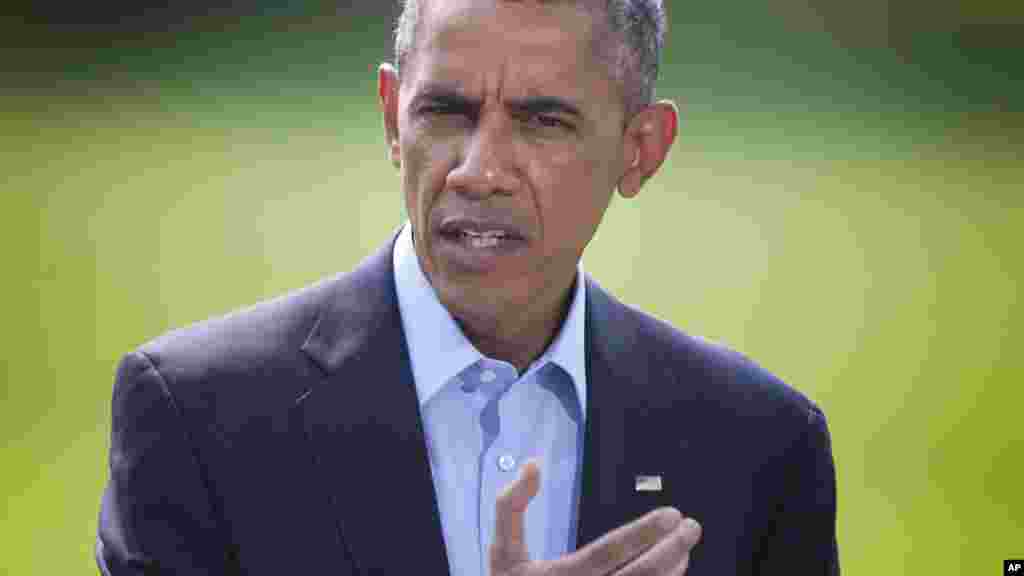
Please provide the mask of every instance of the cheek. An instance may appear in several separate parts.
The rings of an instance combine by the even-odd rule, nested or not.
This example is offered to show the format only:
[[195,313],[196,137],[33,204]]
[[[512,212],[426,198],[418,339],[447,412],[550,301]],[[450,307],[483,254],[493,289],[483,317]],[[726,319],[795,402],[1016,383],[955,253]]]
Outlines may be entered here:
[[451,145],[428,137],[415,129],[410,129],[402,137],[402,179],[408,209],[412,218],[413,214],[424,224],[429,215],[429,208],[434,202],[436,196],[442,188],[453,157]]
[[606,177],[607,167],[606,159],[583,155],[583,150],[567,149],[542,156],[535,161],[537,174],[543,174],[544,183],[536,188],[540,191],[537,201],[544,225],[546,251],[550,257],[577,255],[591,238],[607,205],[610,187]]

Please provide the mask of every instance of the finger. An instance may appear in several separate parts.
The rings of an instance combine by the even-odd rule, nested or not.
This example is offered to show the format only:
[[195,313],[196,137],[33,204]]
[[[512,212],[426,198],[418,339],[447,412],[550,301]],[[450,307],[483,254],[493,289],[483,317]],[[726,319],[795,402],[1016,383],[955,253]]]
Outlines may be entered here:
[[579,550],[555,561],[570,573],[595,574],[608,574],[617,568],[624,565],[656,544],[674,530],[682,520],[682,515],[677,509],[670,507],[662,507],[654,510],[638,519],[611,531]]
[[664,538],[648,550],[614,573],[617,576],[622,576],[656,574],[684,574],[689,562],[690,552],[699,541],[702,534],[702,528],[698,522],[691,518],[686,518],[679,525],[668,537]]
[[490,548],[490,557],[491,573],[496,574],[509,570],[513,567],[530,559],[525,541],[524,519],[525,511],[530,501],[539,492],[540,478],[540,469],[536,461],[532,459],[524,463],[517,478],[505,488],[496,501],[494,540]]

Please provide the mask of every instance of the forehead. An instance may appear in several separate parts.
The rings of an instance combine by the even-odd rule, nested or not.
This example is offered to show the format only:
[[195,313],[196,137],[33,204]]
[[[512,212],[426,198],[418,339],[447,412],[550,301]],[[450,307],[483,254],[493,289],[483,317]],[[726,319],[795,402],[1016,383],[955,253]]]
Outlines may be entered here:
[[511,84],[510,88],[531,91],[548,91],[561,85],[563,89],[575,87],[581,92],[583,85],[609,78],[607,67],[599,62],[594,52],[595,16],[576,1],[544,2],[497,0],[428,0],[424,3],[412,61],[417,77],[434,81],[439,80],[461,85],[468,89],[496,83]]

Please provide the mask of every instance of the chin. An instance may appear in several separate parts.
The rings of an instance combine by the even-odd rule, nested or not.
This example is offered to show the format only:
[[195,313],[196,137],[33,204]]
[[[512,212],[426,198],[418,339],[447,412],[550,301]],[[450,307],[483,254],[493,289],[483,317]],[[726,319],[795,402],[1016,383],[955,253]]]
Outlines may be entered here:
[[438,283],[439,289],[436,290],[440,301],[451,314],[461,320],[467,320],[475,324],[496,322],[508,309],[522,310],[527,302],[508,290],[508,283],[497,278],[489,282],[479,278],[460,278],[458,279],[443,279]]

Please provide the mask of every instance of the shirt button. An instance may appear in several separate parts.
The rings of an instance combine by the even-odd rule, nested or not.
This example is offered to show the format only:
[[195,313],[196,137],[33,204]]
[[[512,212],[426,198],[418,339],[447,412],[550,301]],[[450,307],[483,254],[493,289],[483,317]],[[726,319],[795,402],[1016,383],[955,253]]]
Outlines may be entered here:
[[498,461],[498,467],[503,471],[507,472],[511,470],[515,467],[516,462],[514,458],[510,455],[505,454],[501,456]]
[[488,383],[494,381],[497,377],[494,371],[488,369],[482,372],[480,376],[480,380],[484,383]]

